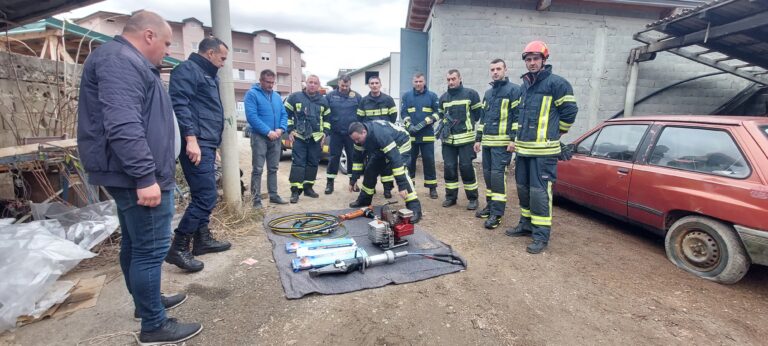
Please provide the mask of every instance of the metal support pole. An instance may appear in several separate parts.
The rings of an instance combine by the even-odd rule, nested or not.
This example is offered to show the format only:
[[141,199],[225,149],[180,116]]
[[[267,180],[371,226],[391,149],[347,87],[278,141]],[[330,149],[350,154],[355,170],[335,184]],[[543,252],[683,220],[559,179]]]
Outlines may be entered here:
[[636,96],[637,83],[639,63],[635,61],[634,56],[635,52],[633,51],[630,57],[630,73],[625,96],[624,115],[626,117],[630,117],[633,115],[635,98]]
[[229,206],[239,210],[242,203],[240,187],[238,138],[237,134],[235,97],[232,71],[233,67],[231,56],[232,48],[232,41],[229,0],[210,0],[213,35],[220,39],[230,47],[230,58],[226,59],[224,66],[220,69],[218,74],[220,81],[220,95],[224,112],[224,126],[221,150],[223,174],[222,178],[223,184],[224,199]]

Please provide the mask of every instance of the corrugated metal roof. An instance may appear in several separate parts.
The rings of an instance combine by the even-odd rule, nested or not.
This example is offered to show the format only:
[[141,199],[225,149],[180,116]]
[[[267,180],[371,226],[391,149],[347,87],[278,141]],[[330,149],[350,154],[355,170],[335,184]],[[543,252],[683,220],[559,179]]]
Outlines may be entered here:
[[648,45],[641,48],[640,53],[647,55],[662,51],[667,51],[749,79],[766,85],[766,70],[768,70],[768,0],[716,0],[700,6],[662,19],[647,25],[647,29],[636,34],[635,39]]

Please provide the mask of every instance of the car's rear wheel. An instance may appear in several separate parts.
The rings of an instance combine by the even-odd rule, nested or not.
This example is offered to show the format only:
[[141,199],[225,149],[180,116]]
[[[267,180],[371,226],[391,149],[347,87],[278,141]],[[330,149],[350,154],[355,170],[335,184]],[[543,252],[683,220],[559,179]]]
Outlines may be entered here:
[[339,172],[342,174],[348,174],[347,169],[347,162],[348,158],[345,150],[341,152],[339,167]]
[[705,279],[725,284],[731,284],[741,280],[748,270],[751,263],[740,239],[732,227],[721,222],[704,216],[687,216],[675,222],[666,234],[665,247],[668,259],[682,269]]

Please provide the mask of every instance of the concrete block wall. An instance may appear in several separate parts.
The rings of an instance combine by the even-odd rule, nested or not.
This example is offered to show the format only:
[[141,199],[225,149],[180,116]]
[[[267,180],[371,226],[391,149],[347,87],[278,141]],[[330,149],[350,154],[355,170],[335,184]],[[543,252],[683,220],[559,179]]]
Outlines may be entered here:
[[81,66],[52,61],[24,55],[2,52],[0,56],[0,148],[17,145],[21,138],[43,136],[60,136],[62,132],[67,133],[70,138],[75,137],[77,101]]
[[[561,4],[555,1],[549,11],[535,11],[536,1],[506,1],[502,0],[470,1],[448,0],[444,3],[435,6],[430,29],[430,88],[439,94],[446,90],[445,73],[453,67],[461,71],[465,86],[475,89],[482,95],[489,86],[490,77],[488,71],[489,62],[496,57],[507,61],[509,79],[519,84],[521,75],[526,72],[521,53],[526,43],[533,40],[543,40],[549,45],[553,72],[566,78],[573,86],[580,110],[577,120],[566,139],[575,138],[608,117],[623,109],[629,68],[626,62],[630,49],[642,45],[632,39],[633,34],[643,29],[646,24],[658,19],[658,12],[636,7],[624,7],[595,3]],[[707,114],[725,102],[750,83],[731,74],[706,78],[671,89],[635,107],[635,114]],[[640,63],[637,98],[642,97],[669,84],[716,70],[668,53],[660,53],[654,61]]]

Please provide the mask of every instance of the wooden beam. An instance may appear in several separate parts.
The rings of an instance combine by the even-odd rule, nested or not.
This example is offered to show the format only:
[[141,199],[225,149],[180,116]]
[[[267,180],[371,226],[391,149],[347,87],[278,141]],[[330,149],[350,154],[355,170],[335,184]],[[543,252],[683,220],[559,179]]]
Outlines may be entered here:
[[552,0],[539,0],[537,4],[537,10],[540,11],[544,11],[548,10],[551,6]]
[[65,49],[65,45],[61,42],[57,42],[58,51],[59,53],[59,57],[64,61],[68,63],[74,64],[75,62],[73,59]]

